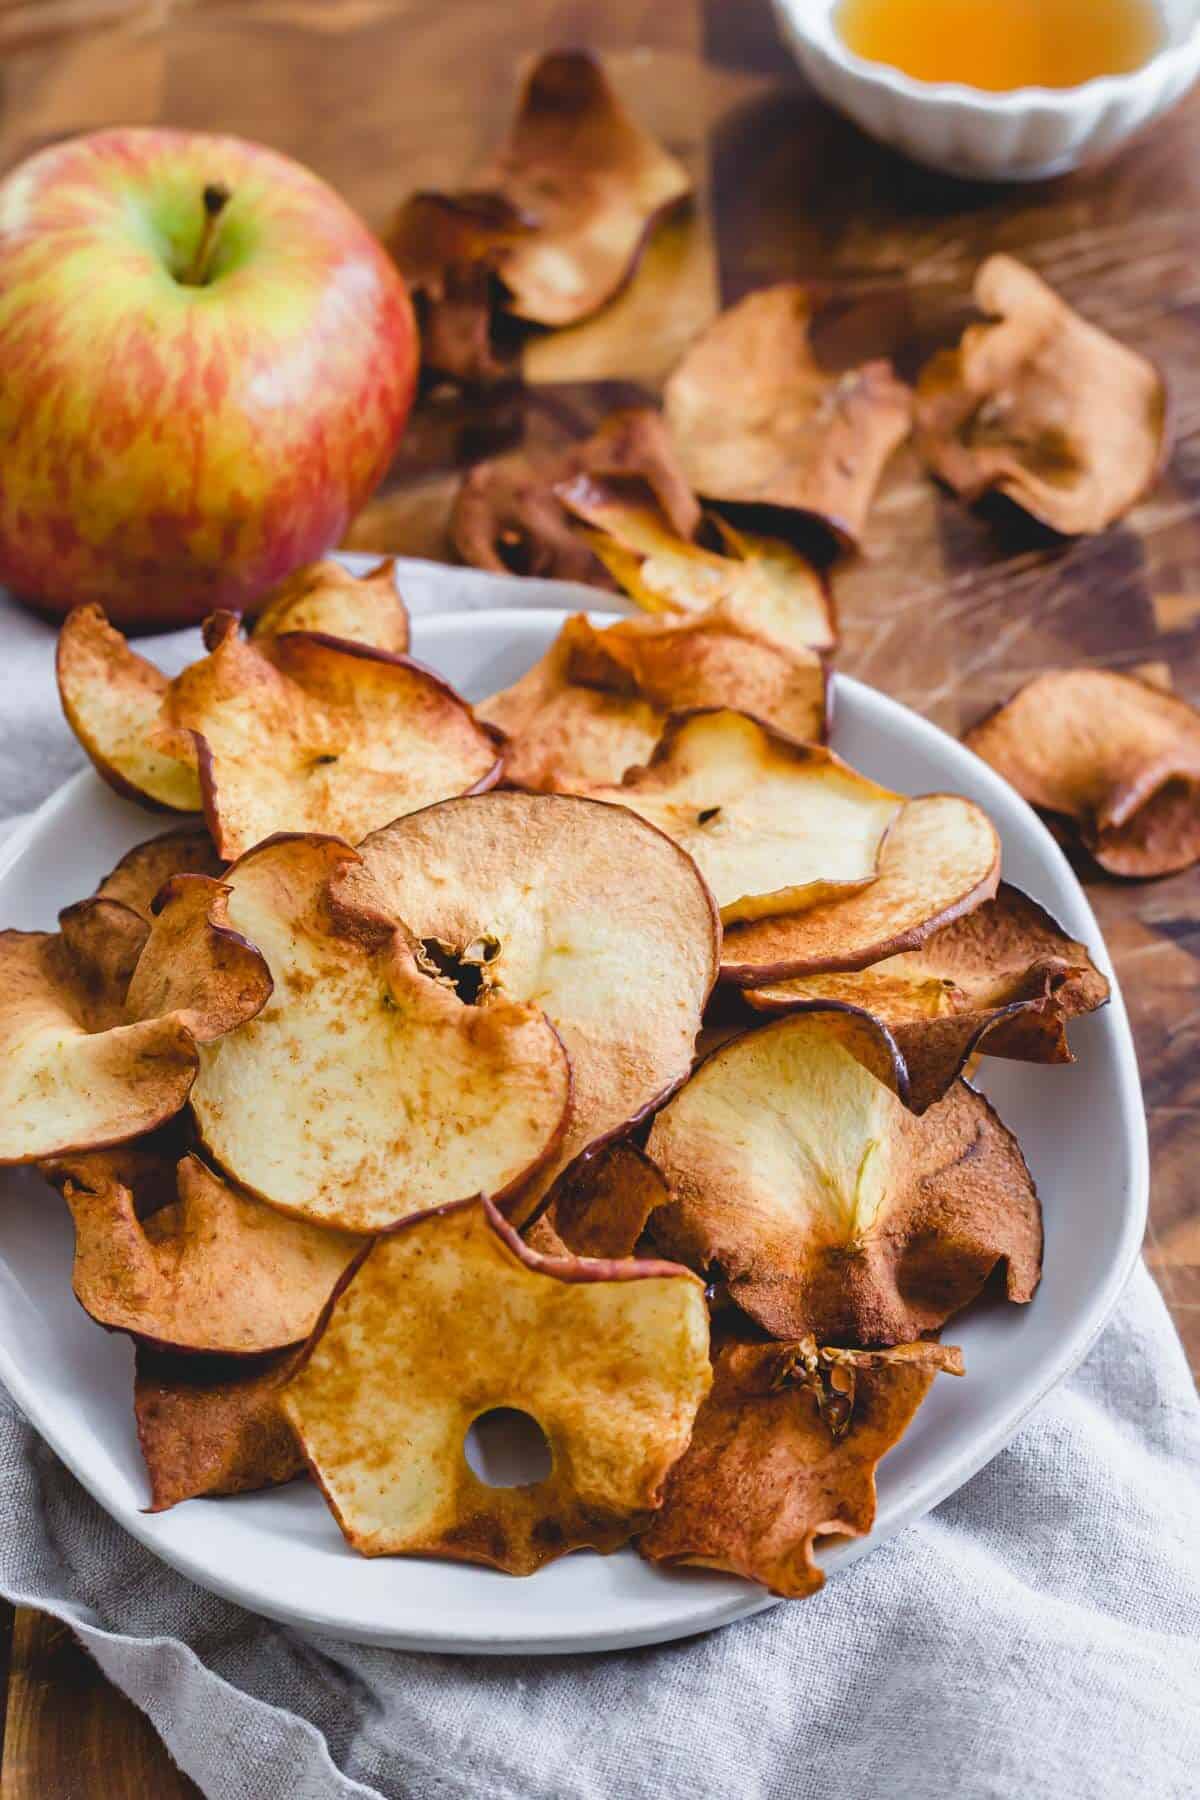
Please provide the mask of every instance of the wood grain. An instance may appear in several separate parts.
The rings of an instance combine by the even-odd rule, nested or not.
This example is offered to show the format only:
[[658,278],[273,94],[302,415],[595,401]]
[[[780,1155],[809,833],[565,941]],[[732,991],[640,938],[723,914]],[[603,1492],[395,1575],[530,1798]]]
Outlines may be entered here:
[[[891,466],[862,557],[834,571],[848,667],[955,731],[1047,664],[1165,665],[1178,692],[1200,695],[1200,94],[1110,166],[1034,187],[977,187],[916,170],[870,142],[808,94],[776,39],[766,0],[425,0],[0,0],[0,166],[62,135],[113,123],[158,123],[242,132],[299,156],[335,184],[377,229],[409,188],[462,181],[500,134],[523,60],[549,45],[587,44],[604,53],[628,102],[692,169],[697,203],[653,245],[634,284],[610,311],[574,331],[533,339],[524,358],[525,385],[478,400],[435,398],[423,407],[380,494],[354,525],[352,544],[444,557],[446,514],[459,472],[477,458],[524,442],[553,443],[582,431],[612,405],[655,391],[682,342],[720,306],[760,283],[791,277],[819,284],[831,301],[821,345],[831,362],[889,350],[906,373],[960,328],[971,270],[986,251],[1003,248],[1029,259],[1087,313],[1161,362],[1172,385],[1179,436],[1161,485],[1119,528],[1095,540],[1066,545],[999,508],[969,511],[932,485],[906,452]],[[1200,1204],[1193,1172],[1200,1157],[1200,871],[1152,884],[1122,884],[1080,865],[1126,991],[1143,1071],[1153,1159],[1152,1215],[1146,1253],[1200,1373]],[[19,1613],[13,1629],[0,1800],[194,1795],[139,1714],[112,1691],[61,1628]]]

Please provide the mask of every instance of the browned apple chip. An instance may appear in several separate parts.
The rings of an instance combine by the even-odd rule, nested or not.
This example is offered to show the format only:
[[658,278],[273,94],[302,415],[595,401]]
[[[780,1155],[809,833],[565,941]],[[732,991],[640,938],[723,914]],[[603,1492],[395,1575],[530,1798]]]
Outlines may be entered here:
[[578,1153],[618,1133],[648,1113],[687,1076],[699,1022],[716,973],[720,926],[710,895],[692,860],[669,839],[626,809],[575,797],[497,792],[449,802],[409,816],[368,838],[360,847],[367,877],[381,904],[453,965],[467,947],[487,939],[499,947],[483,976],[489,996],[540,1006],[559,1032],[570,1056],[574,1086],[566,1131],[554,1157],[505,1206],[511,1216],[523,1223],[556,1176]]
[[148,925],[152,917],[152,902],[169,879],[178,874],[198,874],[216,878],[225,868],[206,829],[173,830],[138,844],[126,853],[99,885],[93,898],[118,904],[134,913]]
[[883,359],[838,375],[819,368],[810,344],[811,301],[803,286],[784,284],[753,292],[718,318],[692,345],[666,383],[663,408],[686,475],[696,492],[716,500],[766,504],[799,510],[824,520],[842,539],[859,541],[885,462],[910,431],[912,394]]
[[139,1440],[151,1485],[150,1513],[165,1510],[189,1498],[242,1493],[279,1485],[305,1473],[305,1460],[280,1403],[280,1392],[297,1360],[295,1348],[258,1357],[228,1359],[163,1352],[138,1343],[135,1360],[134,1408]]
[[796,1013],[730,1041],[714,1053],[656,1119],[646,1149],[668,1181],[672,1200],[653,1215],[655,1245],[706,1275],[720,1277],[737,1305],[774,1337],[815,1336],[821,1343],[900,1344],[935,1329],[977,1296],[995,1268],[1003,1266],[1008,1299],[1030,1300],[1039,1280],[1042,1234],[1039,1200],[1018,1146],[982,1096],[961,1082],[919,1119],[853,1055],[820,1012]]
[[794,1343],[729,1342],[716,1355],[712,1390],[698,1413],[689,1448],[668,1477],[664,1504],[637,1545],[647,1559],[668,1565],[689,1564],[725,1570],[759,1582],[781,1597],[800,1598],[819,1590],[825,1580],[813,1552],[822,1537],[863,1537],[875,1522],[877,1464],[905,1432],[938,1371],[964,1373],[959,1350],[923,1341],[875,1351],[821,1348],[810,1338]]
[[268,597],[253,629],[253,639],[275,638],[294,631],[313,632],[399,655],[408,652],[410,637],[409,616],[395,583],[395,558],[389,558],[359,577],[331,558],[307,565],[286,579]]
[[420,192],[411,196],[398,211],[386,236],[387,247],[405,277],[415,302],[420,334],[422,367],[437,375],[468,384],[485,384],[503,378],[509,364],[494,340],[494,315],[501,295],[494,268],[502,251],[534,230],[534,222],[498,193],[466,191],[454,193]]
[[[564,1251],[581,1256],[621,1260],[634,1255],[651,1214],[669,1197],[663,1175],[636,1144],[624,1139],[602,1147],[594,1156],[581,1158],[556,1186],[550,1206],[538,1223],[547,1222]],[[531,1229],[525,1238],[535,1249],[544,1247],[534,1240]]]
[[93,604],[77,607],[65,620],[59,635],[56,664],[59,692],[65,718],[101,777],[120,794],[169,810],[200,812],[202,801],[194,756],[186,745],[182,758],[153,747],[150,736],[169,684],[166,676],[132,649],[122,634],[109,624],[101,607]]
[[936,930],[994,895],[999,879],[1000,849],[994,828],[979,807],[957,795],[929,795],[910,800],[900,811],[884,843],[875,881],[845,898],[817,905],[802,912],[735,925],[727,932],[722,953],[722,978],[741,986],[761,986],[804,974],[865,968],[888,956],[919,946]]
[[1026,684],[1014,697],[965,734],[964,741],[1035,806],[1074,823],[1093,858],[1112,874],[1133,878],[1161,876],[1188,867],[1200,859],[1200,713],[1181,699],[1129,676],[1103,670],[1077,669],[1046,672]]
[[994,488],[1057,532],[1073,535],[1101,531],[1120,517],[1149,489],[1170,448],[1166,384],[1154,364],[1079,317],[1034,271],[1007,255],[993,255],[980,266],[973,285],[976,303],[990,319],[967,329],[956,349],[939,352],[921,372],[916,401],[917,444],[935,471],[969,501]]
[[[481,1198],[415,1218],[376,1240],[336,1295],[282,1401],[316,1477],[347,1540],[364,1555],[433,1554],[527,1574],[577,1547],[614,1550],[650,1520],[670,1468],[685,1448],[710,1380],[707,1315],[701,1284],[685,1270],[662,1262],[545,1258],[525,1246],[488,1200]],[[548,1443],[553,1466],[545,1479],[521,1486],[489,1486],[474,1475],[463,1449],[472,1422],[499,1408],[517,1409],[536,1421]]]
[[864,778],[826,749],[793,740],[738,711],[712,710],[676,715],[670,720],[647,766],[629,770],[619,786],[590,787],[591,798],[626,805],[670,836],[691,854],[717,900],[724,925],[799,910],[836,900],[873,882],[885,836],[905,804],[902,797]]
[[240,1185],[284,1211],[349,1231],[375,1231],[424,1208],[463,1198],[481,1179],[500,1197],[557,1153],[571,1095],[570,1065],[559,1037],[539,1007],[508,996],[477,978],[469,1001],[395,918],[361,908],[339,875],[360,863],[356,852],[332,839],[289,837],[262,844],[228,871],[229,920],[259,948],[276,982],[272,1001],[249,1025],[201,1051],[201,1067],[191,1099],[201,1139],[221,1167]]

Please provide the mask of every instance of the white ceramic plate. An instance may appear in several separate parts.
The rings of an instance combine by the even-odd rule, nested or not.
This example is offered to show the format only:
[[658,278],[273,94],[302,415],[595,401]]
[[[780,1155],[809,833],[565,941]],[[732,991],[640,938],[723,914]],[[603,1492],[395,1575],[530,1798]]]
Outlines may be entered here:
[[[306,1483],[233,1499],[191,1501],[157,1517],[140,1512],[148,1497],[131,1414],[131,1346],[94,1325],[73,1300],[69,1281],[73,1238],[65,1207],[31,1171],[4,1171],[0,1177],[0,1376],[62,1460],[122,1526],[189,1578],[258,1612],[305,1629],[391,1646],[504,1654],[599,1650],[668,1640],[725,1624],[773,1603],[759,1588],[712,1572],[653,1570],[633,1553],[572,1555],[520,1583],[490,1570],[432,1560],[363,1560],[350,1552],[314,1488]],[[831,1576],[950,1494],[1002,1447],[1031,1407],[1080,1360],[1120,1295],[1142,1240],[1147,1196],[1147,1152],[1141,1095],[1125,1008],[1115,987],[1111,1006],[1071,1027],[1079,1063],[1062,1069],[985,1061],[983,1085],[1021,1141],[1046,1205],[1045,1279],[1031,1306],[977,1306],[946,1333],[965,1349],[967,1380],[938,1380],[905,1439],[880,1467],[878,1521],[871,1538],[826,1549],[821,1560]],[[894,701],[843,676],[837,676],[834,745],[865,773],[909,793],[955,788],[984,804],[1002,833],[1005,875],[1037,897],[1106,964],[1094,917],[1065,859],[1033,813],[970,752]],[[116,797],[89,770],[73,779],[9,842],[0,858],[0,923],[27,928],[52,926],[58,909],[89,891],[122,852],[155,830],[155,818]],[[542,653],[561,622],[561,613],[514,609],[416,620],[414,651],[474,699],[510,681]]]

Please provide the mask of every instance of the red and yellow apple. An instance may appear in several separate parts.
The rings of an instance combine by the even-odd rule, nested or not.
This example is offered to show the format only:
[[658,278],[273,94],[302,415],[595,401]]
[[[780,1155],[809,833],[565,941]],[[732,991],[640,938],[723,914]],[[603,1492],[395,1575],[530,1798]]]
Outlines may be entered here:
[[412,402],[418,359],[417,333],[403,280],[363,222],[316,176],[273,151],[235,139],[157,129],[120,129],[67,141],[33,156],[0,183],[0,581],[41,609],[56,613],[95,600],[123,627],[159,627],[197,620],[215,608],[250,608],[270,586],[333,545],[385,472]]

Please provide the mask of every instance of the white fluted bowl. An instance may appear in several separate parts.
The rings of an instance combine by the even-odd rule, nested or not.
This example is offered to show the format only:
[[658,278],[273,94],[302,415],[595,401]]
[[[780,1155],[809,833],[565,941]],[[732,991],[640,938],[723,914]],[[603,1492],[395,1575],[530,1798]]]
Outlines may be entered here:
[[781,32],[816,91],[870,134],[920,163],[970,179],[1031,180],[1058,174],[1109,154],[1177,102],[1200,73],[1200,0],[1157,0],[1165,28],[1163,47],[1146,64],[1131,73],[1101,77],[1067,89],[1031,87],[996,93],[949,82],[921,82],[887,65],[866,60],[846,47],[834,23],[837,0],[773,0]]

